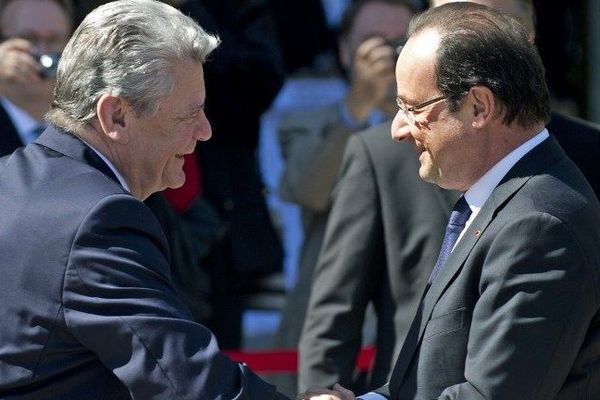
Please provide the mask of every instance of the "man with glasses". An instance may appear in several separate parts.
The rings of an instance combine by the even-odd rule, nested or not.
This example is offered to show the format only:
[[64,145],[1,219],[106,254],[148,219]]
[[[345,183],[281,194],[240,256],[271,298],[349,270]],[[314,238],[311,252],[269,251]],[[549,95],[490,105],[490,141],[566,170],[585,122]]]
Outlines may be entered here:
[[[17,148],[33,141],[41,132],[43,125],[43,116],[50,106],[55,79],[53,75],[57,56],[62,51],[70,36],[72,29],[71,21],[72,13],[72,3],[68,0],[0,0],[0,87],[0,127],[3,131],[0,135],[0,156],[8,154]],[[47,63],[45,68],[40,61]]]
[[[543,67],[526,29],[512,18],[483,6],[460,2],[434,8],[412,20],[408,40],[395,66],[399,101],[402,106],[392,125],[392,138],[411,142],[420,161],[419,176],[429,182],[463,193],[452,212],[438,258],[416,316],[400,352],[388,384],[359,398],[366,400],[383,399],[579,399],[600,397],[599,369],[600,297],[600,205],[586,179],[545,128],[551,114]],[[336,391],[306,393],[302,398],[335,399],[355,399],[352,393],[336,385]]]
[[400,98],[396,97],[396,103],[399,109],[404,115],[408,122],[414,124],[415,120],[414,119],[414,113],[418,113],[429,106],[433,105],[436,103],[446,99],[446,96],[438,96],[413,106],[406,106]]

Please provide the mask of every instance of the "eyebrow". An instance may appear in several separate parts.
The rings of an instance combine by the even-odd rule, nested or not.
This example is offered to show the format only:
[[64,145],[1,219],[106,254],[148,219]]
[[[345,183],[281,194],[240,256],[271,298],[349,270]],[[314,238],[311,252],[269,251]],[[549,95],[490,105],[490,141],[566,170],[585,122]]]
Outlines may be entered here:
[[197,103],[191,106],[183,113],[182,112],[181,118],[187,118],[191,115],[203,110],[204,110],[205,106],[205,102],[201,102],[203,103]]
[[194,114],[195,114],[201,111],[205,108],[205,102],[201,103],[198,103],[193,105],[188,109],[184,112],[180,114],[174,116],[173,118],[178,121],[183,121],[188,120],[194,116]]
[[203,103],[197,103],[190,107],[188,114],[191,114],[196,112],[201,111],[205,108],[205,102],[201,102]]

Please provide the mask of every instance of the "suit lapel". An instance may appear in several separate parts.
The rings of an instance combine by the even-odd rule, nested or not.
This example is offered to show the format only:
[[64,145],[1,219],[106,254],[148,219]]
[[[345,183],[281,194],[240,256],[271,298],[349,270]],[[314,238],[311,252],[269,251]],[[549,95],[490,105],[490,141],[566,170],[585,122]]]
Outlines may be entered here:
[[515,164],[495,189],[467,230],[439,273],[432,285],[427,289],[401,351],[390,380],[390,387],[394,389],[391,393],[397,393],[414,355],[421,342],[428,321],[437,302],[447,287],[459,272],[479,239],[492,222],[498,211],[502,209],[509,200],[530,179],[565,156],[564,152],[553,137],[550,137],[532,150]]
[[116,176],[110,167],[99,157],[97,153],[93,150],[80,139],[71,133],[59,130],[51,125],[42,133],[35,143],[39,144],[79,161],[89,165],[98,170],[111,179],[120,184]]

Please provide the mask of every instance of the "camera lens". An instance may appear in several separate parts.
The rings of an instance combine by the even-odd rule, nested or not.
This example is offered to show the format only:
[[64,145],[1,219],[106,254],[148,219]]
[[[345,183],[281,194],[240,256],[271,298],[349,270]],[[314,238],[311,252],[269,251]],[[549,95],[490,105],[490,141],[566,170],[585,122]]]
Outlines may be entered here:
[[55,52],[50,52],[48,53],[44,53],[37,56],[38,61],[41,65],[40,76],[45,79],[52,78],[56,76],[58,64],[60,58],[60,54]]

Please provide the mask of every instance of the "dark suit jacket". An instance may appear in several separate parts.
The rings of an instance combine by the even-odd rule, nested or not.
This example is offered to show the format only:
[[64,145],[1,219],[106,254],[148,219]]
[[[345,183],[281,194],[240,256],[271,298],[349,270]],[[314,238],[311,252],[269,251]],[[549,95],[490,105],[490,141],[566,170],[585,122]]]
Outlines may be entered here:
[[158,221],[147,207],[120,186],[109,169],[90,148],[74,136],[49,128],[36,142],[0,160],[0,269],[3,275],[0,284],[0,398],[37,399],[177,399],[232,398],[241,391],[243,399],[268,399],[279,398],[272,386],[265,383],[245,367],[234,363],[220,353],[213,336],[203,327],[191,321],[189,313],[171,287],[167,243]]
[[372,388],[380,386],[387,381],[396,356],[413,319],[428,277],[437,257],[448,215],[458,195],[422,181],[418,173],[419,163],[411,144],[392,142],[389,122],[352,136],[347,146],[318,262],[314,274],[309,306],[300,344],[300,391],[310,387],[331,387],[336,381],[349,388],[357,354],[360,348],[363,321],[368,303],[373,302],[378,316],[377,337],[377,354],[368,386]]
[[450,256],[426,294],[398,358],[389,384],[379,391],[393,399],[489,399],[532,400],[567,399],[572,400],[600,398],[600,291],[600,205],[582,175],[553,138],[548,138],[519,161],[495,189]]
[[596,195],[600,200],[600,169],[598,165],[598,157],[600,154],[600,128],[598,125],[576,118],[563,115],[556,113],[552,113],[551,121],[548,125],[548,129],[556,138],[558,142],[565,152],[580,169],[590,184]]
[[13,123],[8,114],[1,103],[0,106],[0,157],[11,153],[15,150],[23,145],[23,144]]
[[226,240],[223,240],[217,253],[224,253],[225,257],[214,257],[204,262],[210,268],[223,270],[229,268],[244,275],[246,281],[256,276],[282,271],[283,249],[270,217],[266,204],[263,186],[255,154],[257,148],[260,116],[269,106],[277,94],[284,81],[283,62],[267,0],[188,0],[183,3],[181,10],[196,20],[203,28],[220,36],[222,43],[210,56],[210,61],[204,65],[207,98],[206,113],[213,129],[213,135],[210,141],[200,143],[197,147],[202,176],[202,191],[205,198],[215,209],[227,228]]

